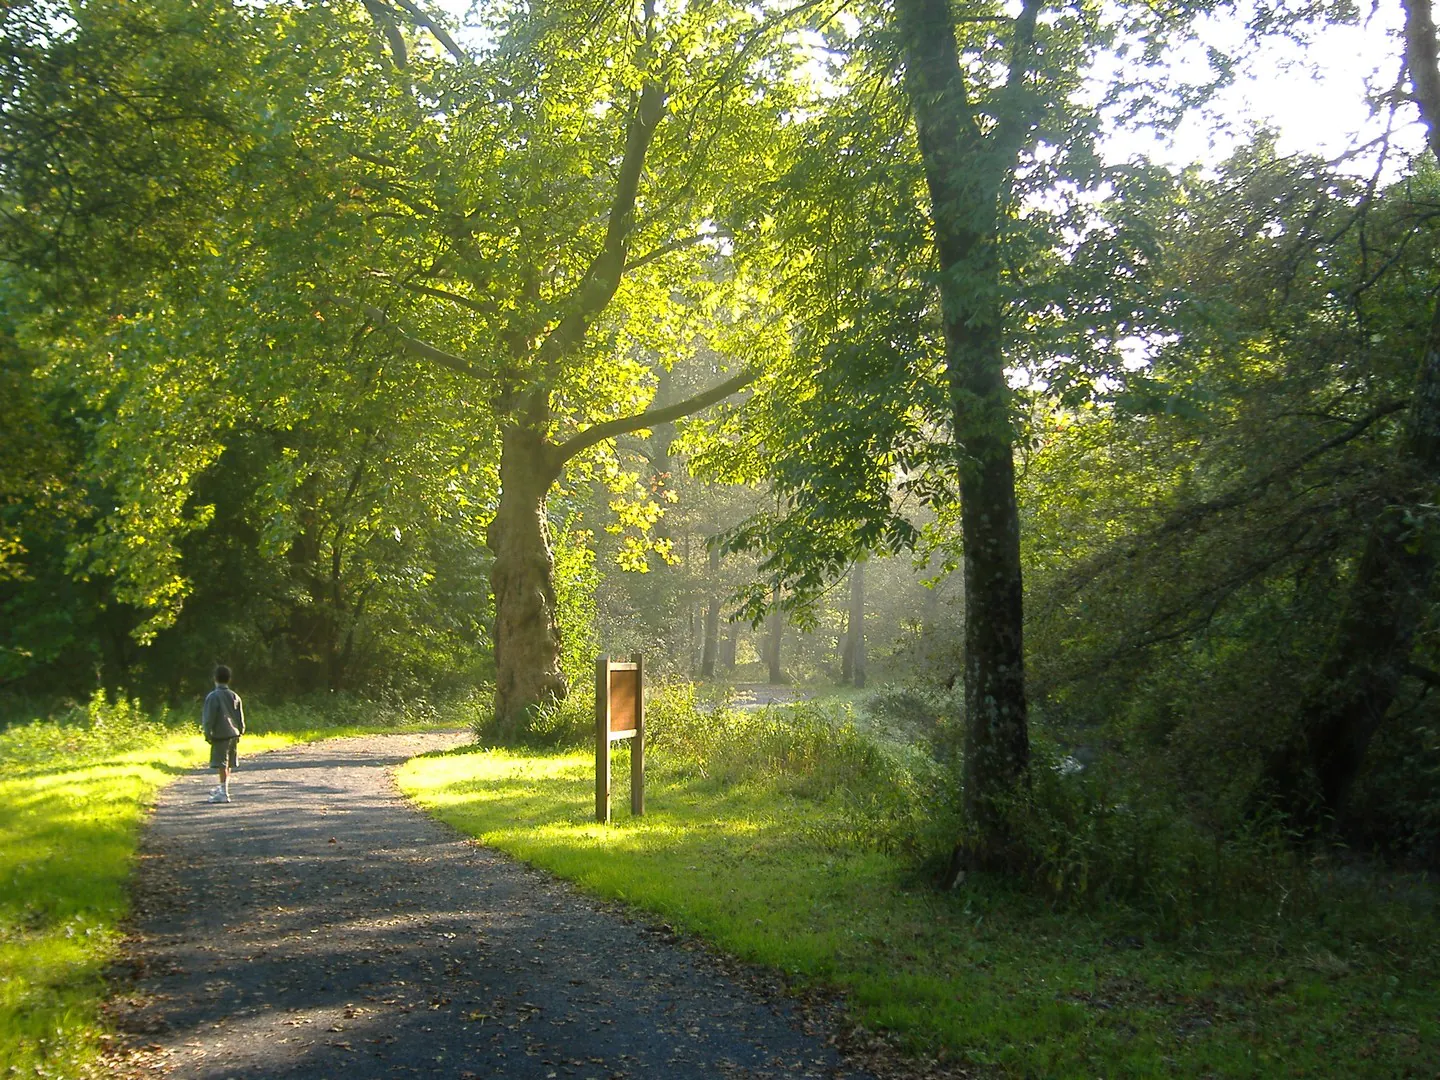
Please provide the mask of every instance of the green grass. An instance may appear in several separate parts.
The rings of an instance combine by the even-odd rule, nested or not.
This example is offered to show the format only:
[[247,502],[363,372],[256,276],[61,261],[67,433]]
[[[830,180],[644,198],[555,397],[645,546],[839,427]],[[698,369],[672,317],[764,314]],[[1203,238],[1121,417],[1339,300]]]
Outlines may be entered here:
[[[0,732],[0,1075],[79,1077],[107,1039],[101,1008],[107,992],[104,973],[117,956],[121,922],[128,910],[127,886],[141,826],[159,788],[181,774],[207,764],[207,745],[192,729],[166,726],[171,717],[147,718],[131,702],[108,706],[102,699],[59,722],[49,721],[15,725]],[[245,757],[296,742],[375,730],[375,726],[326,724],[316,713],[283,709],[261,710],[241,744]],[[438,725],[409,725],[406,731]]]
[[651,756],[646,818],[628,817],[623,751],[614,781],[616,821],[608,827],[593,822],[593,757],[585,753],[456,752],[414,759],[400,770],[401,786],[421,805],[465,832],[602,896],[622,899],[703,936],[736,956],[785,971],[800,982],[843,988],[857,1022],[893,1033],[909,1050],[966,1061],[1003,1076],[1431,1077],[1440,1074],[1440,961],[1433,899],[1428,892],[1394,893],[1339,879],[1317,883],[1317,905],[1300,915],[1265,909],[1172,930],[1134,908],[1058,911],[1022,891],[985,879],[944,895],[917,878],[908,861],[869,842],[855,829],[853,797],[763,768],[742,782],[743,771],[681,768],[658,748]]

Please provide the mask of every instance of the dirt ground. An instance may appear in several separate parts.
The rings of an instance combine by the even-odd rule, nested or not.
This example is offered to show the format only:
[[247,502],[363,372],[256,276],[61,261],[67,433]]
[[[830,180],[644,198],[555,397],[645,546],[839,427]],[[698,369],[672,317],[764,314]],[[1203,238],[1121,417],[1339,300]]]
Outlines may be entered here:
[[465,838],[411,808],[393,787],[392,768],[414,754],[460,744],[463,733],[367,736],[295,747],[241,761],[228,806],[206,803],[212,774],[196,772],[165,789],[141,847],[132,935],[113,1020],[128,1039],[108,1056],[104,1070],[111,1076],[368,1078],[417,1076],[467,1078],[858,1077],[872,1074],[837,1050],[836,1010],[787,996],[778,980],[720,959],[667,927],[651,925]]

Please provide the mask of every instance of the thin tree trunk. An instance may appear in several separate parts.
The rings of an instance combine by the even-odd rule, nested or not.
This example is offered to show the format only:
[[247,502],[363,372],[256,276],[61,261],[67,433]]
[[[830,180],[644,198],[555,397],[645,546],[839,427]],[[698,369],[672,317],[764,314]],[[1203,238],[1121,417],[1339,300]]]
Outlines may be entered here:
[[711,543],[709,550],[708,562],[710,573],[709,585],[711,592],[704,617],[704,638],[700,669],[701,678],[713,678],[715,674],[716,661],[719,650],[718,638],[721,601],[719,594],[719,573],[721,562],[721,554],[719,544]]
[[731,622],[722,644],[720,661],[723,670],[729,673],[733,673],[737,662],[738,642],[740,631],[740,622]]
[[487,543],[495,557],[490,576],[496,611],[495,652],[497,675],[495,714],[499,736],[512,737],[524,729],[526,709],[538,703],[565,697],[567,687],[559,664],[561,640],[557,620],[553,578],[554,562],[545,514],[546,494],[555,477],[554,451],[539,434],[518,425],[504,429],[500,467],[501,493],[497,512],[487,531]]
[[865,564],[862,559],[852,566],[850,586],[847,643],[847,657],[854,687],[861,690],[866,684],[866,648],[864,628],[865,614]]
[[[966,603],[965,677],[964,802],[971,840],[957,849],[957,866],[996,867],[1007,864],[1010,846],[1005,804],[1028,784],[1029,750],[1022,639],[1023,597],[1010,418],[1010,392],[1004,376],[996,246],[1009,173],[1026,127],[1017,104],[988,132],[974,112],[960,66],[951,10],[946,0],[897,0],[896,11],[905,52],[907,93],[913,109],[929,193],[937,254],[949,385],[960,474]],[[1016,22],[1007,98],[1021,89],[1028,67],[1038,2],[1026,1]]]
[[765,657],[768,667],[768,681],[772,684],[778,684],[785,681],[781,661],[781,646],[785,620],[778,606],[778,593],[776,599],[777,603],[769,618],[769,630],[765,646]]

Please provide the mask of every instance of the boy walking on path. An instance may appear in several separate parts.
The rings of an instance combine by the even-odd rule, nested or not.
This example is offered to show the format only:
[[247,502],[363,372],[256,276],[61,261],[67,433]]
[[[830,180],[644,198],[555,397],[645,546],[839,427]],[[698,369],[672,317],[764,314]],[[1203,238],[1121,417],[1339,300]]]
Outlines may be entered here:
[[218,771],[219,784],[211,791],[210,803],[230,803],[228,784],[230,771],[236,767],[238,739],[245,733],[245,723],[241,699],[228,686],[232,673],[226,665],[218,665],[214,673],[215,687],[205,700],[202,712],[203,734],[211,746],[210,767]]

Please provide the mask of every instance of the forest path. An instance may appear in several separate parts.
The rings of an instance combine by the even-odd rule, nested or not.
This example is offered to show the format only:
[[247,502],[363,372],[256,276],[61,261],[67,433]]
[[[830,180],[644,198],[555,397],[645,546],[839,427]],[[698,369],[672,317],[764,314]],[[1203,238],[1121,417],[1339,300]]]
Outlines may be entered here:
[[735,708],[745,710],[756,710],[778,705],[791,705],[808,699],[812,696],[810,691],[784,684],[770,684],[753,683],[749,684],[736,684],[732,689],[731,705]]
[[356,1078],[409,1076],[539,1078],[836,1077],[856,1075],[773,980],[734,970],[668,931],[634,923],[622,911],[456,834],[412,808],[393,786],[392,767],[418,753],[459,745],[463,733],[364,736],[293,747],[244,760],[232,781],[232,804],[209,805],[210,773],[186,775],[164,790],[142,845],[128,957],[137,979],[115,1007],[115,1022],[134,1039],[105,1062],[111,1076]]

